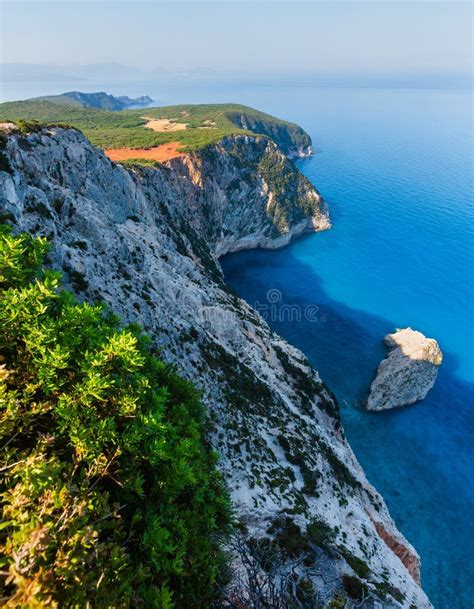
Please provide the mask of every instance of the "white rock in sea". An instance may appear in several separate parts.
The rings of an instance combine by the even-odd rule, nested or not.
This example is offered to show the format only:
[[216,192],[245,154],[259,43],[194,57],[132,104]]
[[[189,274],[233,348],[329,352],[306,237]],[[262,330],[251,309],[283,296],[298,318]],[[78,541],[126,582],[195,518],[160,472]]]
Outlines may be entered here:
[[387,335],[384,340],[391,350],[387,357],[379,365],[376,376],[371,385],[366,407],[372,411],[380,411],[408,405],[424,399],[429,391],[434,385],[443,357],[442,353],[436,340],[425,337],[421,332],[406,328]]

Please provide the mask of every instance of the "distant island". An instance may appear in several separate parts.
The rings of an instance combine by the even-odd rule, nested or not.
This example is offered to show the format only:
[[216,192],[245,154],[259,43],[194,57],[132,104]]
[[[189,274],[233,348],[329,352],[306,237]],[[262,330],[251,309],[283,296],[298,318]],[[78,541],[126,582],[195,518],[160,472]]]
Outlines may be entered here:
[[93,108],[114,111],[118,111],[134,107],[145,107],[154,102],[152,98],[146,95],[135,98],[131,98],[127,96],[115,96],[102,92],[87,93],[76,91],[72,91],[58,95],[37,97],[35,101],[46,101],[57,104],[74,105],[89,108]]

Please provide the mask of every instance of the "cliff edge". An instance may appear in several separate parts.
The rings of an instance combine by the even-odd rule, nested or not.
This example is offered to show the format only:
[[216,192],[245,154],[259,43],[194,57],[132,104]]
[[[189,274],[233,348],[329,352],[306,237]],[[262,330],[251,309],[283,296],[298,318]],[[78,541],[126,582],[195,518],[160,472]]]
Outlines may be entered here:
[[319,194],[270,139],[258,136],[236,135],[157,167],[136,167],[129,170],[112,162],[75,129],[44,128],[33,134],[10,133],[5,141],[0,182],[0,215],[18,230],[46,236],[51,240],[50,265],[65,272],[66,282],[80,295],[104,300],[127,321],[139,321],[154,340],[164,359],[176,365],[180,373],[200,386],[209,411],[211,442],[220,455],[220,468],[226,478],[240,527],[234,546],[234,600],[248,581],[243,554],[250,553],[262,578],[268,577],[268,552],[278,556],[278,568],[294,574],[323,606],[342,596],[349,599],[349,606],[427,608],[431,606],[419,585],[419,556],[397,529],[383,501],[367,480],[344,436],[335,399],[301,352],[276,335],[258,314],[226,286],[218,262],[219,255],[247,247],[279,247],[303,231],[328,228],[328,212]]

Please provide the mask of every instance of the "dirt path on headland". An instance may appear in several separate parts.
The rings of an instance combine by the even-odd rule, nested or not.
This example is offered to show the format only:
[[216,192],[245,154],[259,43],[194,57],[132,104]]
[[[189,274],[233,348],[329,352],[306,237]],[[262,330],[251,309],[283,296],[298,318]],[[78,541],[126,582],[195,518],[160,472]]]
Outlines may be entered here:
[[143,118],[148,121],[146,127],[151,129],[157,132],[167,132],[178,131],[187,129],[187,123],[182,123],[176,122],[176,119],[156,119],[144,116]]
[[139,149],[126,148],[110,149],[104,150],[105,154],[113,161],[121,161],[131,159],[140,159],[153,160],[163,162],[186,154],[177,150],[181,144],[178,142],[170,142],[172,143],[163,144],[155,147]]

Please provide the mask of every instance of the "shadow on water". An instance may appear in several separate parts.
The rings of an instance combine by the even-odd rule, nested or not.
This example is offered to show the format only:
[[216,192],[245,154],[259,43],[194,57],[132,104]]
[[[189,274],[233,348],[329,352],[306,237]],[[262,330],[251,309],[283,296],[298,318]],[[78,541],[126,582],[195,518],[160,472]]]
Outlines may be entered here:
[[302,262],[293,254],[291,247],[277,251],[251,251],[228,255],[221,261],[228,284],[260,312],[274,330],[303,351],[339,400],[346,434],[369,479],[383,495],[398,526],[421,555],[423,586],[437,609],[471,609],[474,595],[465,585],[474,581],[472,570],[474,550],[474,493],[472,484],[473,462],[474,411],[472,401],[474,385],[456,377],[457,358],[446,352],[435,386],[424,401],[414,406],[383,413],[368,413],[352,406],[363,401],[378,364],[386,356],[382,338],[396,328],[393,322],[335,301],[325,292],[321,279],[310,266]]

